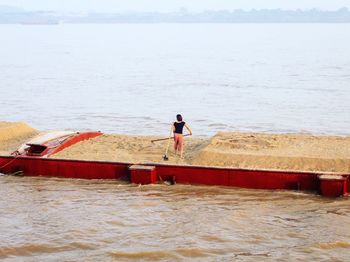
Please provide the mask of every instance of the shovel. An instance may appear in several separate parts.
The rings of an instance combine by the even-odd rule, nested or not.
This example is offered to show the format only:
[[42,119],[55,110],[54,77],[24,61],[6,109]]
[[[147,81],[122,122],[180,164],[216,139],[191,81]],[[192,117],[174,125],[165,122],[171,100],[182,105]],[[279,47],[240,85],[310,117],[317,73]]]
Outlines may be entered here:
[[168,155],[168,151],[170,146],[170,141],[172,137],[171,138],[171,134],[168,139],[168,142],[167,147],[165,153],[165,155],[163,155],[163,159],[164,161],[168,161],[169,159],[167,155]]

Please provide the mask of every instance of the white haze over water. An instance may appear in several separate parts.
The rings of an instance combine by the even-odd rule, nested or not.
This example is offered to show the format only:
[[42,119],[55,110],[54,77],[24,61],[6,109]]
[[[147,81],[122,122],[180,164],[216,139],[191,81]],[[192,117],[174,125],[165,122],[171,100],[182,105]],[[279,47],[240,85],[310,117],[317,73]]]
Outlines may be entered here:
[[100,12],[140,11],[175,11],[182,7],[187,8],[192,11],[215,10],[225,9],[229,10],[238,9],[265,9],[275,9],[279,8],[284,9],[308,9],[315,8],[327,10],[334,10],[342,7],[346,7],[350,8],[350,0],[263,0],[190,0],[110,0],[29,0],[0,0],[0,5],[9,5],[22,7],[28,10],[47,10],[62,11],[85,12],[89,11]]

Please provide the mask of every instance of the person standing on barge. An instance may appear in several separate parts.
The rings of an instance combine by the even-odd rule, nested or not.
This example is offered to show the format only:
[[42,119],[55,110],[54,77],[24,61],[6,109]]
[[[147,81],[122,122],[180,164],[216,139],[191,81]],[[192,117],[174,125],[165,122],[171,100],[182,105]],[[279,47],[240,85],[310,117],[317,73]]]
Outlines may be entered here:
[[174,145],[175,155],[179,155],[177,154],[180,153],[180,157],[183,158],[184,142],[183,128],[185,127],[189,133],[189,135],[192,135],[192,131],[190,127],[183,121],[183,118],[181,114],[178,114],[176,117],[176,121],[174,122],[172,126],[172,130],[174,135]]

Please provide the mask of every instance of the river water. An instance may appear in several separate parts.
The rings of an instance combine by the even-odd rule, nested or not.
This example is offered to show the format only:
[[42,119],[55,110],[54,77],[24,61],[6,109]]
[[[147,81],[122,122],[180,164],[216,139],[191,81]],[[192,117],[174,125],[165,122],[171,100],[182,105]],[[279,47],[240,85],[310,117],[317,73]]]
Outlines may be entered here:
[[133,260],[156,261],[181,261],[185,260],[204,261],[346,261],[350,258],[350,208],[348,200],[323,198],[317,195],[285,191],[269,191],[180,185],[170,186],[162,185],[136,186],[113,181],[97,181],[42,178],[0,177],[1,196],[0,201],[0,259],[11,261],[126,261]]
[[62,25],[51,26],[0,25],[1,42],[0,47],[0,120],[24,121],[41,130],[54,129],[88,129],[114,133],[141,134],[167,134],[169,124],[177,113],[182,113],[197,135],[211,135],[223,130],[286,132],[309,132],[321,134],[350,134],[350,88],[350,24],[174,24],[74,25]]
[[[210,135],[221,130],[284,132],[308,132],[324,134],[350,134],[350,47],[350,24],[268,24],[172,25],[74,25],[40,26],[0,25],[0,120],[24,121],[41,130],[54,129],[87,129],[118,133],[167,135],[169,123],[177,112],[182,112],[196,135]],[[26,178],[2,176],[0,182],[0,259],[11,261],[112,261],[145,260],[180,261],[184,260],[207,261],[344,261],[350,260],[350,207],[348,199],[328,199],[312,194],[284,191],[261,191],[231,188],[178,185],[173,186],[157,185],[140,187],[113,181],[95,181],[43,178]]]

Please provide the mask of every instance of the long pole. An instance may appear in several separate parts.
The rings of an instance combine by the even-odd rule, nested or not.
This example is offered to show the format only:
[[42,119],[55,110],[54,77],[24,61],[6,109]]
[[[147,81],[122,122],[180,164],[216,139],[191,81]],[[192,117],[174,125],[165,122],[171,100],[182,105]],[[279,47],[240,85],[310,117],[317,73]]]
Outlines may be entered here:
[[171,135],[172,131],[173,131],[171,127],[169,135],[168,142],[166,150],[164,157],[164,159],[165,159],[169,158],[167,156],[170,145],[171,138],[173,138]]
[[[171,131],[169,137],[170,138],[165,138],[161,139],[151,140],[152,144],[154,142],[164,141],[175,137],[173,136],[171,136]],[[184,138],[186,136],[190,136],[190,134],[186,134],[185,136],[184,134]]]

